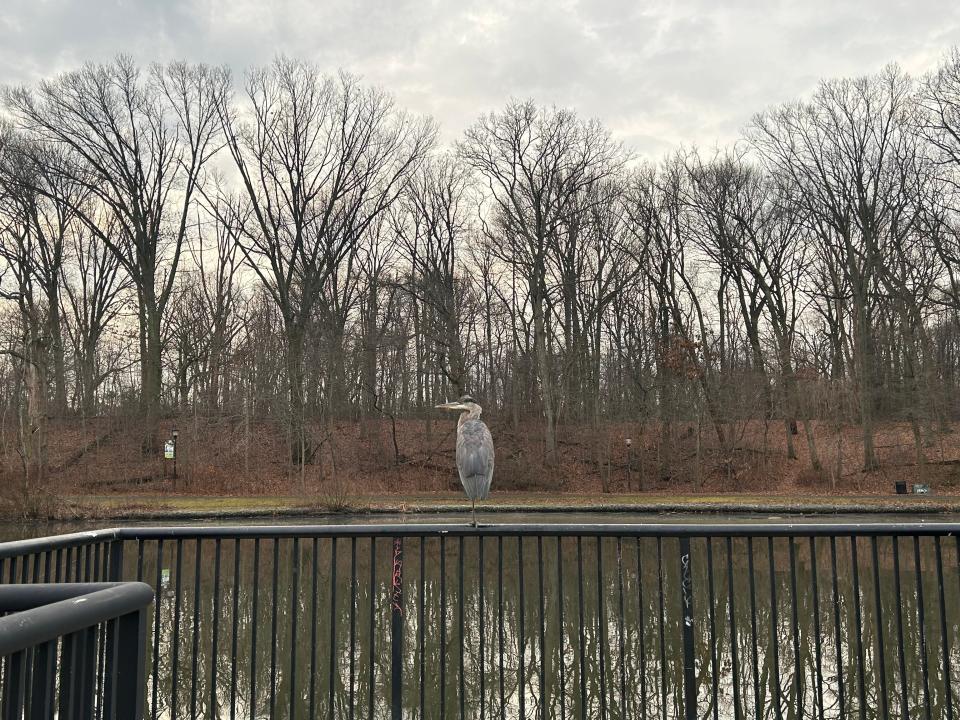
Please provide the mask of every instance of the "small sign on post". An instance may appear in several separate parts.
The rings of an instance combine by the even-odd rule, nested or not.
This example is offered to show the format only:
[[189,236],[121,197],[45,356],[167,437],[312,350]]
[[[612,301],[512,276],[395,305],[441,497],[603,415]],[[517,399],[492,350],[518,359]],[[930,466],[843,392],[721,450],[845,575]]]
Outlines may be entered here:
[[175,459],[175,444],[173,440],[166,440],[164,448],[164,460],[171,460]]

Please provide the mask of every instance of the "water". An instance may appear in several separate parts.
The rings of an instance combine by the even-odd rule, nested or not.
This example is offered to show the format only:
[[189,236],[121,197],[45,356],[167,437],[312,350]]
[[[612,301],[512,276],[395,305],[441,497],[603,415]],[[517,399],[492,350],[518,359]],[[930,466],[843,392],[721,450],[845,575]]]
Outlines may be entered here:
[[[684,661],[678,540],[674,538],[429,538],[404,541],[402,573],[402,694],[405,717],[466,717],[681,718]],[[960,708],[960,555],[956,538],[914,539],[693,539],[690,545],[699,718],[819,718],[944,717]],[[125,544],[125,574],[160,587],[159,600],[151,610],[147,717],[389,717],[391,690],[391,613],[394,548],[391,539],[299,539],[150,541]],[[514,520],[600,521],[596,514]]]

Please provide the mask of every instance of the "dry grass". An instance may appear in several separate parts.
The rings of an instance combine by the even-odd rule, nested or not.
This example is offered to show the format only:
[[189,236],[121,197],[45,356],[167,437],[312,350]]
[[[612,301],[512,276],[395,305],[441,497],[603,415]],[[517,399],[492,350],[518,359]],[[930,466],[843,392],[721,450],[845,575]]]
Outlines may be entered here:
[[[301,471],[289,465],[286,441],[275,423],[259,422],[248,431],[239,418],[202,418],[189,416],[164,420],[160,435],[166,438],[175,426],[179,429],[177,476],[174,480],[172,463],[140,454],[140,432],[135,419],[58,420],[50,424],[47,481],[62,498],[116,498],[121,504],[154,509],[178,498],[217,498],[216,505],[227,512],[229,503],[219,498],[260,498],[252,505],[261,509],[280,508],[306,506],[323,512],[376,507],[459,503],[460,491],[453,464],[453,423],[449,418],[434,419],[430,428],[423,420],[398,421],[399,458],[395,455],[388,422],[346,423],[312,429],[314,441],[321,445],[315,462]],[[705,427],[699,457],[693,427],[677,426],[671,455],[666,459],[653,431],[628,422],[609,426],[599,438],[599,447],[608,452],[606,489],[598,460],[598,435],[587,427],[563,426],[559,432],[561,463],[555,470],[543,466],[540,426],[533,422],[516,429],[496,418],[489,420],[497,445],[496,497],[511,498],[510,503],[541,502],[548,491],[551,503],[574,507],[580,497],[615,505],[690,497],[704,505],[735,492],[743,505],[752,495],[763,499],[824,496],[829,498],[890,495],[895,480],[930,483],[938,495],[953,495],[960,484],[960,432],[945,432],[924,450],[926,462],[917,466],[909,427],[894,423],[880,427],[876,442],[882,466],[875,472],[862,473],[859,428],[843,427],[839,436],[824,425],[816,430],[823,465],[833,469],[839,452],[841,473],[835,486],[811,473],[802,434],[794,437],[800,459],[787,460],[783,424],[747,425],[734,456],[721,458]],[[630,473],[627,467],[626,436],[633,439]],[[237,510],[252,506],[248,500],[237,505]]]

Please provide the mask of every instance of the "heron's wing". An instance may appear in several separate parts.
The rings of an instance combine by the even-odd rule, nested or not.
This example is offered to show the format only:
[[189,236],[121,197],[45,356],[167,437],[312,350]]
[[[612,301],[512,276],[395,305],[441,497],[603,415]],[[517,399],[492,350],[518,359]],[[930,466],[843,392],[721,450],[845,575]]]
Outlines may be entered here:
[[469,497],[482,500],[488,494],[494,466],[494,449],[492,437],[486,425],[481,420],[472,420],[464,423],[458,432],[456,458],[460,478]]

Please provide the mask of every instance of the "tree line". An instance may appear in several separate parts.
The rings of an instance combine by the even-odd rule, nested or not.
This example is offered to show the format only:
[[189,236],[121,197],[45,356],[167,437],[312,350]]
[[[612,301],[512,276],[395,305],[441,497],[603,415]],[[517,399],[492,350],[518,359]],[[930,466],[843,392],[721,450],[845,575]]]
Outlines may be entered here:
[[4,88],[0,156],[0,404],[26,477],[41,471],[49,418],[135,412],[142,420],[144,454],[158,451],[158,422],[168,412],[237,413],[274,421],[287,433],[291,464],[311,464],[337,419],[429,418],[429,407],[466,392],[507,423],[537,422],[546,466],[558,464],[558,427],[570,422],[600,433],[611,422],[640,422],[668,449],[695,423],[721,464],[732,462],[750,425],[782,433],[791,459],[802,442],[813,472],[830,475],[814,431],[818,423],[859,423],[864,470],[877,468],[876,423],[891,419],[910,424],[917,459],[955,417],[960,311],[960,50],[954,49],[928,74],[915,79],[893,65],[872,76],[822,81],[809,96],[756,113],[736,143],[708,151],[686,147],[657,162],[642,160],[600,123],[564,109],[518,99],[479,117],[452,146],[439,143],[436,123],[399,108],[390,94],[346,73],[326,74],[310,63],[282,58],[235,81],[225,68],[179,62],[142,68],[126,57],[64,73],[35,85]]

